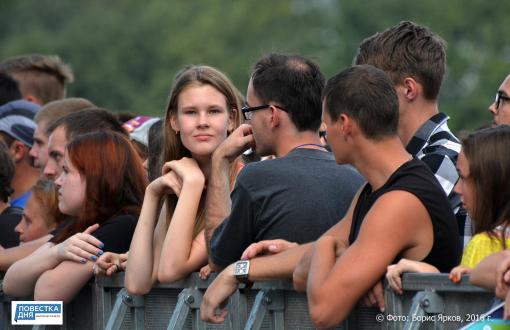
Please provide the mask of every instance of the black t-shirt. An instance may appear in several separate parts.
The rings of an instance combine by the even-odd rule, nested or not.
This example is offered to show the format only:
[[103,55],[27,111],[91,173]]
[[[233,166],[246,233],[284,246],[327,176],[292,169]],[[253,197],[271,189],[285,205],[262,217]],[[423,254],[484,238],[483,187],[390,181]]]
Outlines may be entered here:
[[107,252],[124,253],[128,251],[130,246],[132,237],[134,233],[139,215],[125,214],[121,215],[115,216],[102,223],[98,229],[91,234],[103,243],[104,245],[103,251]]
[[211,259],[218,266],[225,267],[239,259],[242,253],[251,243],[269,239],[284,239],[301,244],[315,240],[344,216],[356,192],[363,182],[363,177],[350,165],[338,165],[330,152],[314,149],[295,149],[285,156],[277,159],[247,164],[237,178],[235,187],[231,195],[232,204],[231,213],[214,232],[211,242]]
[[0,215],[0,245],[4,248],[9,248],[14,247],[19,245],[19,234],[15,232],[15,228],[20,221],[23,213],[23,209],[15,207],[7,207]]
[[[426,208],[432,221],[434,240],[432,248],[430,252],[422,261],[430,264],[437,268],[442,272],[448,272],[459,263],[461,254],[461,248],[458,239],[458,226],[447,197],[444,191],[428,167],[420,160],[414,159],[405,163],[397,169],[380,189],[373,191],[369,183],[364,187],[354,211],[351,229],[348,243],[352,244],[358,236],[362,223],[366,215],[378,198],[389,191],[400,190],[408,192],[416,196]],[[398,256],[394,262],[397,262],[402,256]]]
[[[120,215],[114,216],[101,224],[99,228],[90,234],[95,237],[103,243],[104,245],[103,251],[107,252],[124,253],[128,251],[130,246],[132,237],[138,220],[138,215],[128,214],[124,214]],[[74,219],[68,218],[55,229],[55,230],[50,233],[55,236],[66,227],[72,225]]]

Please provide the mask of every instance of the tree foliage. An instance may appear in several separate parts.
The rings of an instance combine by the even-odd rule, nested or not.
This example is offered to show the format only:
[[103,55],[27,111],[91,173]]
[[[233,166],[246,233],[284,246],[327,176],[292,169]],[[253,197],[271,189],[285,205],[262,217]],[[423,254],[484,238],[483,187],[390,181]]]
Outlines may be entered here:
[[85,0],[80,2],[41,0],[2,0],[0,7],[4,19],[0,21],[0,59],[25,53],[41,53],[58,54],[74,68],[76,80],[69,88],[69,95],[85,97],[106,108],[143,114],[162,115],[172,80],[176,72],[186,64],[206,64],[218,67],[232,78],[240,90],[244,92],[252,64],[262,54],[272,51],[299,53],[313,58],[320,64],[326,76],[330,76],[351,64],[359,43],[365,38],[403,20],[412,20],[428,26],[448,42],[448,71],[441,94],[440,107],[452,117],[451,125],[455,130],[475,128],[490,118],[486,110],[502,80],[510,71],[510,44],[504,42],[508,39],[507,17],[510,10],[510,2],[503,0],[442,1],[436,0],[412,2],[400,0],[377,1],[333,0],[230,1],[224,0],[196,1],[183,1]]

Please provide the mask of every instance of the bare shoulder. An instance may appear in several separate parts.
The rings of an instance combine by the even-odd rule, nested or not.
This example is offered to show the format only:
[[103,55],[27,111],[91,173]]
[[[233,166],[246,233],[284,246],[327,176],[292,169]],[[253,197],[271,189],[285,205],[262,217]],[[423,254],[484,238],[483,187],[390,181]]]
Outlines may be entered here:
[[412,235],[412,233],[426,227],[431,227],[431,222],[429,214],[422,202],[413,194],[409,192],[401,190],[393,190],[382,195],[373,205],[367,214],[362,224],[360,232],[368,232],[384,239],[409,239]]

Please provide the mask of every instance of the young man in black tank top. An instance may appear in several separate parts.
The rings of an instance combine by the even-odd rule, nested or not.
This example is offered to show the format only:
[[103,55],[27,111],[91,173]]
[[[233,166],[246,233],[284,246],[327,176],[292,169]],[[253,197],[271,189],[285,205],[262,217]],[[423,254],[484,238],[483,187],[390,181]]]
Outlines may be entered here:
[[[329,80],[323,95],[323,114],[327,129],[327,136],[338,163],[349,163],[354,165],[367,180],[367,184],[356,197],[345,219],[317,241],[312,249],[310,265],[306,260],[301,260],[309,270],[306,288],[312,320],[319,327],[330,327],[341,322],[360,299],[374,286],[382,292],[380,281],[388,265],[405,256],[418,260],[428,260],[447,271],[459,261],[460,248],[457,243],[458,231],[455,219],[447,198],[433,174],[422,162],[412,158],[405,149],[397,134],[398,118],[398,100],[391,82],[380,69],[364,65],[349,68]],[[330,292],[341,292],[341,295],[331,295]]]
[[[391,82],[384,72],[371,66],[355,66],[344,71],[329,81],[323,95],[323,118],[326,122],[328,139],[337,162],[353,164],[368,181],[367,185],[356,195],[345,217],[314,243],[289,248],[285,242],[260,243],[257,247],[270,252],[283,247],[288,249],[280,254],[252,259],[247,279],[253,281],[288,277],[288,273],[294,271],[294,285],[298,290],[307,291],[311,316],[317,328],[331,327],[343,321],[355,305],[374,286],[382,293],[380,281],[388,265],[402,257],[418,260],[428,260],[446,270],[456,265],[460,256],[457,225],[445,194],[426,165],[412,157],[405,149],[397,134],[398,117],[398,100]],[[202,306],[202,317],[211,322],[217,322],[222,318],[213,315],[214,309],[235,290],[233,275],[234,269],[227,268],[217,278],[205,294]],[[341,292],[335,296],[330,292]],[[252,253],[245,252],[245,257]]]

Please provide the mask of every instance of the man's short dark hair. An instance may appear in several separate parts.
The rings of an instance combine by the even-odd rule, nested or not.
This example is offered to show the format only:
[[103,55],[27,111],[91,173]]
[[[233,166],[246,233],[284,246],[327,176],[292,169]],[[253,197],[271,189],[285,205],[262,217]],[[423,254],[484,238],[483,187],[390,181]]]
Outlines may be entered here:
[[390,77],[395,85],[403,83],[405,77],[412,77],[423,86],[424,97],[429,100],[437,100],[446,68],[445,41],[428,28],[409,21],[405,21],[382,32],[365,39],[360,45],[354,61],[355,64],[370,64],[386,72]]
[[292,121],[299,131],[317,131],[321,123],[321,94],[324,87],[325,79],[318,65],[306,58],[298,55],[274,54],[269,54],[258,61],[255,65],[252,75],[252,82],[255,94],[260,98],[263,103],[278,102],[283,108],[287,110]]
[[15,170],[15,165],[12,159],[8,148],[6,144],[0,139],[0,201],[7,202],[9,197],[13,191],[11,187],[11,183],[14,176]]
[[323,93],[323,97],[325,104],[325,111],[327,111],[333,121],[337,121],[341,114],[345,113],[356,121],[367,138],[374,140],[378,140],[385,137],[396,135],[399,118],[398,98],[392,83],[386,74],[381,70],[369,65],[359,65],[350,67],[329,79]]
[[0,73],[0,105],[6,104],[11,101],[17,100],[22,98],[19,88],[18,82],[9,75],[5,73]]
[[48,126],[46,132],[47,136],[50,136],[55,129],[59,127],[64,127],[67,141],[70,142],[75,137],[79,135],[91,132],[107,130],[120,133],[127,137],[128,135],[114,114],[104,109],[98,108],[89,108],[71,113],[55,121]]

